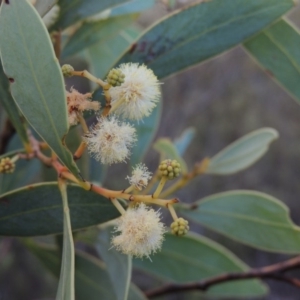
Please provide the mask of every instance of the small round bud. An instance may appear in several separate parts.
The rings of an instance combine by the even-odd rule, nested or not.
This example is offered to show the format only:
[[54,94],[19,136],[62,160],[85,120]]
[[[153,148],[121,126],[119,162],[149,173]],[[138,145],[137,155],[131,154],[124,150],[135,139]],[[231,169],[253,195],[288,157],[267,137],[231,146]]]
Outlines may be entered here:
[[172,160],[168,159],[161,162],[158,168],[159,169],[159,173],[161,177],[166,177],[170,180],[171,180],[179,176],[181,172],[180,164],[176,160]]
[[0,173],[6,173],[4,174],[13,173],[15,169],[15,163],[11,161],[12,160],[8,157],[4,158],[3,157],[0,161]]
[[64,77],[71,77],[73,76],[72,71],[73,73],[74,69],[71,65],[67,64],[64,64],[61,68],[62,72]]
[[121,70],[117,69],[111,69],[109,73],[106,80],[113,87],[122,85],[122,84],[124,81],[125,76],[122,72]]
[[170,225],[172,234],[179,236],[181,236],[185,235],[188,231],[189,230],[188,221],[182,218],[179,218]]

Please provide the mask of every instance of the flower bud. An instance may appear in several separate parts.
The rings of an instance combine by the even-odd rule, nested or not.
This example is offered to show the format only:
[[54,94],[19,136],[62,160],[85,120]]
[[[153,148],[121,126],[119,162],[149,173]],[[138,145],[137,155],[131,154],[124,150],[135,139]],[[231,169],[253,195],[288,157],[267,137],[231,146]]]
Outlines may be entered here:
[[125,76],[120,69],[111,69],[109,73],[106,80],[110,85],[114,87],[116,86],[120,86],[124,81]]
[[0,161],[0,173],[6,173],[4,174],[13,173],[15,169],[15,163],[11,161],[12,160],[8,157],[4,158],[3,157]]
[[179,236],[181,236],[185,235],[188,231],[189,230],[188,221],[182,218],[178,218],[178,219],[174,221],[171,225],[171,230],[172,234]]
[[181,172],[180,164],[176,160],[172,160],[168,159],[163,161],[162,161],[159,166],[159,173],[161,177],[166,177],[170,180],[171,180],[179,176]]
[[74,69],[71,65],[67,64],[64,64],[61,68],[62,72],[64,77],[71,77],[73,76],[72,71],[73,73]]

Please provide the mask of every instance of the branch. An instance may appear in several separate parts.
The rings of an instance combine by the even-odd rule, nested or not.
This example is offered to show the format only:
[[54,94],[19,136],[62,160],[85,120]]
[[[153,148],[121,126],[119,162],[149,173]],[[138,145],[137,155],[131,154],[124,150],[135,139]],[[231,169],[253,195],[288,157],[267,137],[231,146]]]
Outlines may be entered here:
[[226,282],[237,280],[249,279],[254,278],[266,278],[276,280],[283,281],[292,285],[296,287],[300,288],[300,279],[290,277],[283,274],[282,273],[286,271],[300,267],[300,256],[278,263],[265,267],[252,269],[246,272],[234,273],[228,273],[221,275],[197,282],[193,283],[183,284],[169,284],[155,289],[149,290],[145,292],[146,296],[150,298],[159,296],[171,293],[188,291],[191,290],[196,290],[205,291],[214,285]]

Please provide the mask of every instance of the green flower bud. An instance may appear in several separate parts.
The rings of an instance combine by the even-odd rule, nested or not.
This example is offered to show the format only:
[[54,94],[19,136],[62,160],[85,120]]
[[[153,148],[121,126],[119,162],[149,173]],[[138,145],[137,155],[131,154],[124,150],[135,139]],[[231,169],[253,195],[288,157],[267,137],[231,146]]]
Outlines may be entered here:
[[188,231],[189,230],[188,221],[182,218],[179,218],[170,225],[172,234],[179,236],[181,236],[185,235]]
[[62,72],[64,77],[71,77],[73,76],[72,71],[73,73],[74,69],[71,65],[67,64],[64,64],[61,68]]
[[170,180],[171,180],[179,176],[181,172],[180,164],[175,160],[172,160],[168,159],[161,162],[158,168],[159,169],[159,173],[161,177],[166,177]]
[[13,173],[15,169],[15,163],[11,161],[12,160],[8,157],[4,158],[3,157],[0,161],[0,173],[6,173],[4,174]]
[[124,81],[125,76],[122,72],[121,70],[117,69],[111,69],[109,73],[106,80],[110,85],[114,87],[116,86],[120,86]]

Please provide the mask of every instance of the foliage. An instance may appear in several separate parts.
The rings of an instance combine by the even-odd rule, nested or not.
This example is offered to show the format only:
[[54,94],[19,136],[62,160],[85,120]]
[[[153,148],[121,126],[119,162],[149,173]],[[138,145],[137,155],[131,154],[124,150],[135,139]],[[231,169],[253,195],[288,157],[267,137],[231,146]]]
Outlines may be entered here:
[[[300,229],[290,220],[288,208],[279,200],[264,193],[244,190],[236,190],[212,195],[188,204],[176,198],[177,192],[199,176],[224,176],[243,171],[255,163],[267,152],[279,135],[275,128],[263,128],[246,134],[218,153],[205,158],[191,166],[184,159],[185,151],[192,142],[197,128],[187,128],[177,139],[163,138],[153,140],[163,114],[159,80],[212,58],[239,45],[284,88],[299,102],[300,36],[298,31],[288,20],[281,18],[295,6],[293,0],[214,0],[197,2],[172,12],[142,32],[135,22],[141,12],[154,5],[154,1],[138,0],[125,1],[65,0],[37,0],[32,4],[26,0],[5,0],[1,2],[0,21],[0,104],[5,110],[9,121],[17,132],[19,139],[0,140],[5,151],[0,155],[0,236],[22,238],[22,242],[59,281],[56,296],[57,300],[92,299],[140,300],[165,294],[168,288],[143,293],[131,280],[132,269],[141,270],[150,276],[157,277],[165,284],[172,283],[170,291],[202,290],[206,295],[219,298],[260,297],[266,295],[268,289],[260,279],[266,277],[286,281],[299,287],[296,281],[274,273],[279,267],[253,270],[222,245],[196,233],[185,234],[190,227],[187,220],[204,226],[228,238],[257,249],[284,254],[298,254],[300,250]],[[91,93],[82,94],[73,89],[65,91],[66,77],[84,77],[91,82]],[[129,184],[125,185],[116,173],[110,180],[112,190],[103,186],[110,165],[117,162],[128,174]],[[156,170],[148,171],[143,159],[151,147],[160,154]],[[90,70],[78,70],[66,64],[61,67],[62,61],[75,61],[79,57],[84,58]],[[36,242],[35,236],[56,235],[56,242],[46,246]],[[163,225],[157,205],[169,212],[173,223]],[[285,263],[285,268],[299,264],[297,259]],[[133,170],[131,174],[124,162],[128,161]],[[169,1],[170,8],[175,5],[175,1]],[[174,180],[165,188],[168,180]]]

